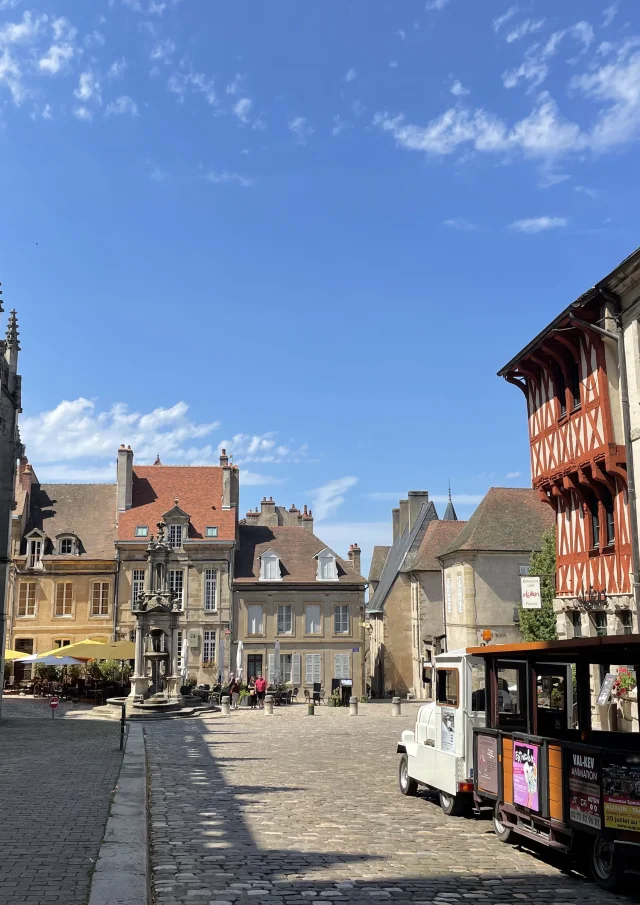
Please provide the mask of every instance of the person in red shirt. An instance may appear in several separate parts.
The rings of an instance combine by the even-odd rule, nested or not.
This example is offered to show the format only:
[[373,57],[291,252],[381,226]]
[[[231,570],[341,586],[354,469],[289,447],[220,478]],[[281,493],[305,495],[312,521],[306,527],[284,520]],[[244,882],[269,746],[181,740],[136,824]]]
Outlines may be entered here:
[[260,674],[255,682],[255,688],[258,701],[258,705],[259,709],[263,709],[264,705],[264,700],[267,687],[267,681]]

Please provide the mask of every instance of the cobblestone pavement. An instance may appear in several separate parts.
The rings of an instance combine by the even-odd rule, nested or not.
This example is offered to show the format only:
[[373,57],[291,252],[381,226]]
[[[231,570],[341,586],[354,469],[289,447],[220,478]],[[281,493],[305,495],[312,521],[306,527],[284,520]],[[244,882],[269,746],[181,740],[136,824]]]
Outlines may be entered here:
[[[49,698],[17,695],[15,696],[4,696],[2,700],[2,718],[11,718],[40,719],[46,718],[51,719],[51,709],[49,705]],[[90,715],[93,708],[93,704],[81,704],[61,700],[56,710],[55,720],[62,718],[84,718]]]
[[[118,724],[105,721],[50,719],[48,704],[44,719],[33,718],[40,710],[14,706],[4,707],[0,730],[0,905],[83,905],[87,901],[91,874],[105,828],[111,794],[115,786],[121,762]],[[10,716],[16,710],[28,714],[27,718]]]
[[498,905],[566,905],[579,902],[589,905],[618,905],[626,899],[606,894],[570,870],[566,859],[499,843],[488,819],[446,818],[437,805],[425,797],[405,798],[398,792],[395,745],[401,729],[412,725],[417,707],[406,707],[406,717],[391,718],[390,705],[368,704],[356,719],[343,709],[316,708],[316,717],[307,717],[305,705],[275,709],[274,717],[242,710],[226,718],[218,714],[145,727],[151,786],[151,833],[154,894],[157,905],[209,904],[281,905],[316,901],[325,905],[371,905],[382,900],[415,903]]

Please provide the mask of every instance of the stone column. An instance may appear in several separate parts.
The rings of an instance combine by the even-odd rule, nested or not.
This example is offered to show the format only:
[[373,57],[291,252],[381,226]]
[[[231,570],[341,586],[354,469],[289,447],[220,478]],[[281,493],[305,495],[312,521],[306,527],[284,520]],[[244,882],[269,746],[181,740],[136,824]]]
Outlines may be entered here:
[[144,696],[149,690],[150,680],[145,674],[144,645],[144,635],[146,624],[145,616],[137,616],[136,631],[136,640],[135,665],[134,674],[131,679],[131,687],[130,698],[136,698]]
[[171,627],[166,636],[167,640],[169,657],[167,664],[168,675],[167,676],[167,694],[170,699],[181,699],[180,690],[180,686],[181,680],[178,669],[178,655],[177,630],[174,625],[174,618],[172,615],[171,622]]

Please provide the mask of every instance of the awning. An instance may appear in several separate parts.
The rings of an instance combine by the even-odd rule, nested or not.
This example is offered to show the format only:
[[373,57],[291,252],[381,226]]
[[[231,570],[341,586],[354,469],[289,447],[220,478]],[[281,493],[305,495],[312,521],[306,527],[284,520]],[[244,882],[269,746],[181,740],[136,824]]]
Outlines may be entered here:
[[45,652],[41,656],[49,655],[55,657],[72,656],[81,659],[93,659],[102,660],[107,659],[126,660],[135,658],[135,643],[128,641],[122,641],[105,643],[88,639]]

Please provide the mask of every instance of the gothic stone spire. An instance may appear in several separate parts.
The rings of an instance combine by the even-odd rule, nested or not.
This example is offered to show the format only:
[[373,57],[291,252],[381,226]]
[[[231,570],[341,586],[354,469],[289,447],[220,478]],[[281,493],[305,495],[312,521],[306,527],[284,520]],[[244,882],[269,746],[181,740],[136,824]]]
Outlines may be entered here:
[[6,333],[6,342],[8,348],[14,348],[20,352],[18,324],[17,321],[16,310],[12,309],[10,313]]
[[449,483],[448,502],[444,516],[442,520],[448,520],[457,521],[458,519],[455,509],[452,502],[451,488]]

